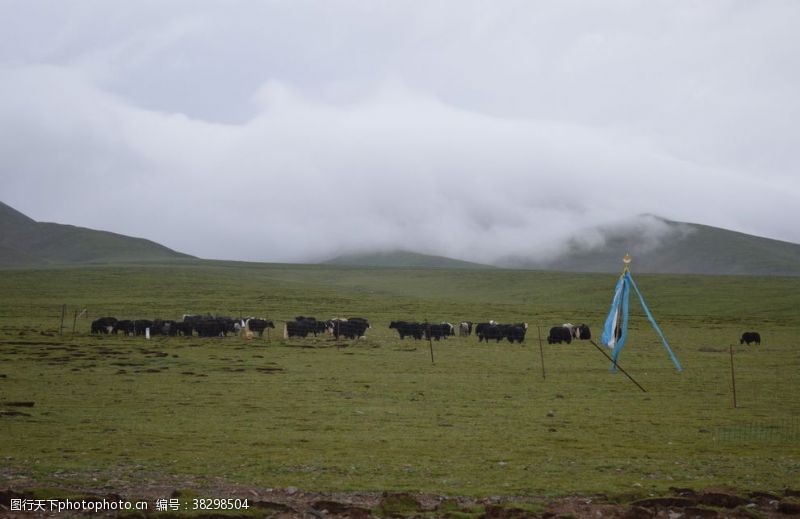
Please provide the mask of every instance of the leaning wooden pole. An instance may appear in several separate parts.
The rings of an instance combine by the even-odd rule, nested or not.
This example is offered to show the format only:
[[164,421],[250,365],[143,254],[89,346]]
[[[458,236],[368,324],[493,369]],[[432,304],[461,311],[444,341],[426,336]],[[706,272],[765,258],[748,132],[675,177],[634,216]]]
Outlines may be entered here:
[[541,364],[542,374],[543,379],[546,379],[545,368],[544,362],[543,349],[540,325],[537,325],[538,338],[540,353]]
[[647,391],[630,375],[617,363],[599,346],[592,340],[590,338],[589,342],[609,360],[618,369],[638,387],[643,392]]
[[737,409],[736,385],[735,381],[734,358],[733,345],[729,345],[730,359],[730,364],[732,385],[733,407]]

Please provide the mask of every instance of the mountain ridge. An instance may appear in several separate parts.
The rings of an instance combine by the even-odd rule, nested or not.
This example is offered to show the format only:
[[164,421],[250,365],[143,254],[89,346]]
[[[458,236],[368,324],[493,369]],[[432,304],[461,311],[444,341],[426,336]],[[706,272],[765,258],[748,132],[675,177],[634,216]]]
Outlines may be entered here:
[[[503,268],[569,272],[618,273],[622,266],[621,259],[627,252],[633,256],[633,272],[660,274],[781,276],[800,276],[800,244],[752,235],[702,224],[672,221],[653,215],[640,215],[629,220],[592,227],[576,233],[566,241],[562,248],[554,251],[537,251],[502,258],[493,264],[483,264],[462,259],[398,249],[345,253],[316,263],[324,265],[363,267],[407,268],[479,269]],[[0,267],[35,267],[39,266],[201,260],[146,239],[58,223],[38,222],[0,201]]]
[[102,263],[116,263],[130,261],[139,262],[190,259],[194,257],[174,250],[147,239],[132,237],[107,231],[95,230],[71,225],[48,222],[38,222],[0,201],[0,267],[16,267]]
[[[526,269],[550,271],[598,273],[618,273],[622,267],[622,257],[628,252],[633,258],[632,269],[636,272],[654,274],[737,275],[768,276],[800,276],[800,244],[752,235],[702,224],[673,221],[650,214],[645,214],[626,221],[598,226],[580,231],[568,240],[561,251],[547,254],[542,251],[526,255],[507,256],[490,265],[472,264],[487,268]],[[411,251],[384,251],[358,255],[354,261],[348,261],[348,254],[323,263],[358,266],[409,266],[405,260],[395,254],[418,254]],[[442,258],[448,261],[470,263],[456,258]],[[536,259],[538,255],[549,259]],[[412,266],[438,266],[416,264]]]
[[507,262],[505,266],[515,268],[530,268],[571,272],[618,272],[621,268],[621,257],[628,252],[633,258],[634,272],[665,274],[788,276],[800,276],[800,244],[762,237],[703,224],[678,222],[651,215],[641,215],[631,224],[617,226],[602,226],[594,229],[602,239],[594,246],[587,246],[573,241],[569,244],[566,253],[547,261],[517,258]]

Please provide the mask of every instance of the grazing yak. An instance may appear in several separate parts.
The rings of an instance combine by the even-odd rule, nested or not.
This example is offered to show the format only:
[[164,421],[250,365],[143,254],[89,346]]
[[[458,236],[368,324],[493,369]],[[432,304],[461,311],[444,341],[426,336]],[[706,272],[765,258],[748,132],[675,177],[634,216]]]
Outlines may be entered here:
[[407,336],[411,336],[416,340],[421,340],[425,332],[425,325],[421,323],[416,322],[396,321],[392,321],[388,328],[397,330],[401,339],[403,339]]
[[134,333],[134,321],[130,320],[119,320],[115,325],[112,331],[115,335],[121,332],[125,335],[130,335]]
[[255,318],[249,318],[245,320],[245,328],[258,335],[258,336],[262,336],[264,331],[268,328],[275,328],[273,321],[263,319]]
[[350,317],[346,319],[345,320],[352,323],[356,323],[360,326],[363,326],[365,330],[371,328],[369,321],[365,318],[361,317]]
[[[229,333],[235,333],[236,329],[237,321],[229,317],[216,317],[209,315],[185,315],[183,328],[185,329],[187,324],[201,337],[214,337],[225,336]],[[190,331],[188,335],[192,335]]]
[[484,340],[488,343],[490,339],[494,339],[497,343],[503,339],[507,339],[510,342],[514,342],[523,343],[528,326],[528,323],[503,324],[499,324],[494,321],[476,324],[475,332],[480,342]]
[[749,345],[754,342],[756,345],[760,345],[761,341],[761,337],[759,333],[751,331],[749,332],[744,332],[741,337],[740,344],[745,344]]
[[472,331],[473,323],[470,321],[462,321],[459,325],[459,336],[465,337],[470,335]]
[[488,323],[479,323],[476,327],[476,333],[480,343],[483,339],[488,343],[491,338],[499,342],[504,338],[504,326],[491,321]]
[[589,327],[585,324],[574,325],[570,323],[566,323],[561,326],[568,329],[573,339],[587,340],[591,338],[591,332]]
[[443,338],[454,335],[454,326],[446,322],[438,324],[424,324],[424,335],[425,339],[432,339],[438,341]]
[[148,327],[152,329],[153,325],[153,321],[145,319],[138,319],[133,321],[134,325],[134,335],[139,336],[144,336]]
[[304,338],[311,334],[315,336],[322,333],[330,332],[329,325],[330,321],[324,321],[318,320],[314,317],[301,316],[297,316],[294,321],[287,321],[284,328],[284,338],[288,338],[297,337]]
[[328,326],[326,321],[320,321],[313,317],[297,316],[295,319],[295,323],[301,323],[301,328],[308,329],[306,334],[311,333],[315,336],[321,333],[324,333],[328,331]]
[[581,325],[576,326],[574,330],[574,338],[582,340],[587,340],[591,339],[591,331],[588,325],[584,324],[579,324]]
[[178,336],[180,335],[189,337],[193,335],[194,329],[191,323],[183,321],[175,321],[170,325],[169,334],[171,336]]
[[591,337],[591,331],[588,325],[584,324],[574,325],[570,323],[566,323],[561,326],[551,327],[548,337],[548,344],[558,344],[565,342],[571,344],[572,339],[589,340]]
[[172,320],[154,319],[151,330],[151,335],[160,335],[173,336],[177,335],[176,321]]
[[218,319],[202,319],[194,322],[193,327],[199,337],[219,337],[225,335],[225,327],[224,322]]
[[528,327],[527,323],[519,323],[521,324],[507,325],[506,329],[505,334],[506,339],[510,342],[516,342],[521,344],[524,341],[526,332]]
[[356,339],[364,337],[367,329],[370,327],[369,323],[365,318],[353,317],[352,318],[344,319],[340,318],[332,319],[326,322],[327,330],[337,339],[342,336],[349,339]]
[[435,340],[439,341],[440,339],[455,335],[455,328],[451,323],[443,322],[438,324],[400,321],[391,321],[388,328],[397,330],[401,340],[408,336],[413,337],[416,341],[424,338],[430,340]]
[[115,327],[117,323],[117,319],[113,317],[102,317],[95,320],[91,322],[91,333],[109,334],[113,332]]
[[565,341],[567,344],[571,344],[573,336],[570,328],[565,326],[555,326],[550,329],[549,334],[547,339],[549,344],[559,344]]
[[310,333],[314,333],[316,336],[316,321],[311,321],[307,319],[303,319],[304,320],[286,321],[284,329],[284,338],[300,337],[303,338],[307,337]]

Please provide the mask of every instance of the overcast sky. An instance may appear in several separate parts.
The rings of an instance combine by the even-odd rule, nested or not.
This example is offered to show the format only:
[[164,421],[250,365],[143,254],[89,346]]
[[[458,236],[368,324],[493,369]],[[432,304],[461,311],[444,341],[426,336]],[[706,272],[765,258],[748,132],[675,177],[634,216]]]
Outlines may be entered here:
[[482,261],[520,254],[543,254],[581,230],[646,212],[800,243],[800,65],[800,1],[770,1],[532,1],[302,1],[64,1],[0,0],[0,199],[36,220],[66,223],[153,239],[177,250],[208,258],[277,261],[311,261],[353,249],[400,248]]

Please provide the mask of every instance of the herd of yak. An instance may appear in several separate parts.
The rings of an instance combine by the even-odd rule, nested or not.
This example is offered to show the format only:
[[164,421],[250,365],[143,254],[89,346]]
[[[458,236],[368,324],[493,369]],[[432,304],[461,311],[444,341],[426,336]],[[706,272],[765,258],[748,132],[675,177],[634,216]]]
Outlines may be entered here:
[[[138,336],[146,335],[215,337],[245,333],[260,336],[270,328],[275,328],[274,321],[250,317],[238,319],[208,315],[184,315],[181,320],[131,320],[102,317],[91,322],[91,334],[118,334]],[[492,340],[499,342],[504,339],[510,342],[523,343],[528,327],[527,323],[502,324],[491,321],[476,324],[470,321],[461,321],[457,327],[447,322],[438,323],[399,321],[392,321],[388,327],[397,331],[401,339],[408,337],[418,340],[441,340],[453,335],[468,336],[474,331],[480,342]],[[313,317],[299,316],[285,323],[283,334],[284,338],[306,337],[311,334],[329,334],[336,338],[358,339],[364,337],[371,324],[367,319],[360,317],[339,318],[327,320],[319,320]],[[584,324],[577,325],[565,324],[550,328],[548,343],[553,344],[565,342],[569,344],[574,339],[588,339],[592,336],[589,327]]]
[[[113,317],[101,317],[91,322],[91,333],[96,334],[150,335],[215,337],[245,333],[261,336],[270,328],[275,328],[273,321],[250,317],[238,319],[208,315],[184,315],[182,320],[119,320]],[[397,331],[401,340],[410,337],[417,340],[440,340],[457,334],[463,337],[470,335],[474,332],[480,342],[492,340],[499,342],[504,339],[510,342],[523,343],[528,327],[527,323],[500,324],[492,320],[477,324],[470,321],[461,321],[457,327],[447,322],[437,324],[426,322],[392,321],[388,327]],[[338,318],[327,320],[318,320],[314,317],[298,316],[294,320],[285,322],[283,338],[304,338],[310,335],[329,334],[336,338],[358,339],[364,337],[371,324],[363,317]],[[590,328],[585,324],[575,325],[567,323],[550,328],[547,340],[549,344],[571,343],[573,339],[587,340],[591,338]],[[759,332],[743,332],[740,344],[762,343]]]
[[274,328],[273,322],[264,319],[248,318],[244,320],[239,320],[228,317],[219,317],[208,315],[184,315],[181,321],[160,319],[150,320],[143,319],[131,320],[119,320],[113,317],[102,317],[95,320],[91,323],[91,334],[118,334],[140,336],[148,334],[152,336],[162,335],[167,336],[191,336],[196,334],[201,337],[211,337],[224,336],[230,333],[239,334],[247,324],[247,329],[260,335],[268,328]]
[[[504,339],[510,342],[523,343],[528,327],[528,323],[502,324],[491,321],[476,324],[470,321],[461,321],[457,327],[459,336],[469,336],[474,331],[480,342],[492,340],[499,342]],[[400,321],[394,321],[390,323],[389,328],[397,330],[401,339],[408,336],[418,340],[423,339],[431,339],[438,340],[456,334],[456,327],[449,323],[436,324]],[[565,324],[564,325],[551,327],[547,343],[552,344],[565,342],[569,344],[574,339],[588,339],[592,336],[589,327],[584,324],[579,325]]]

